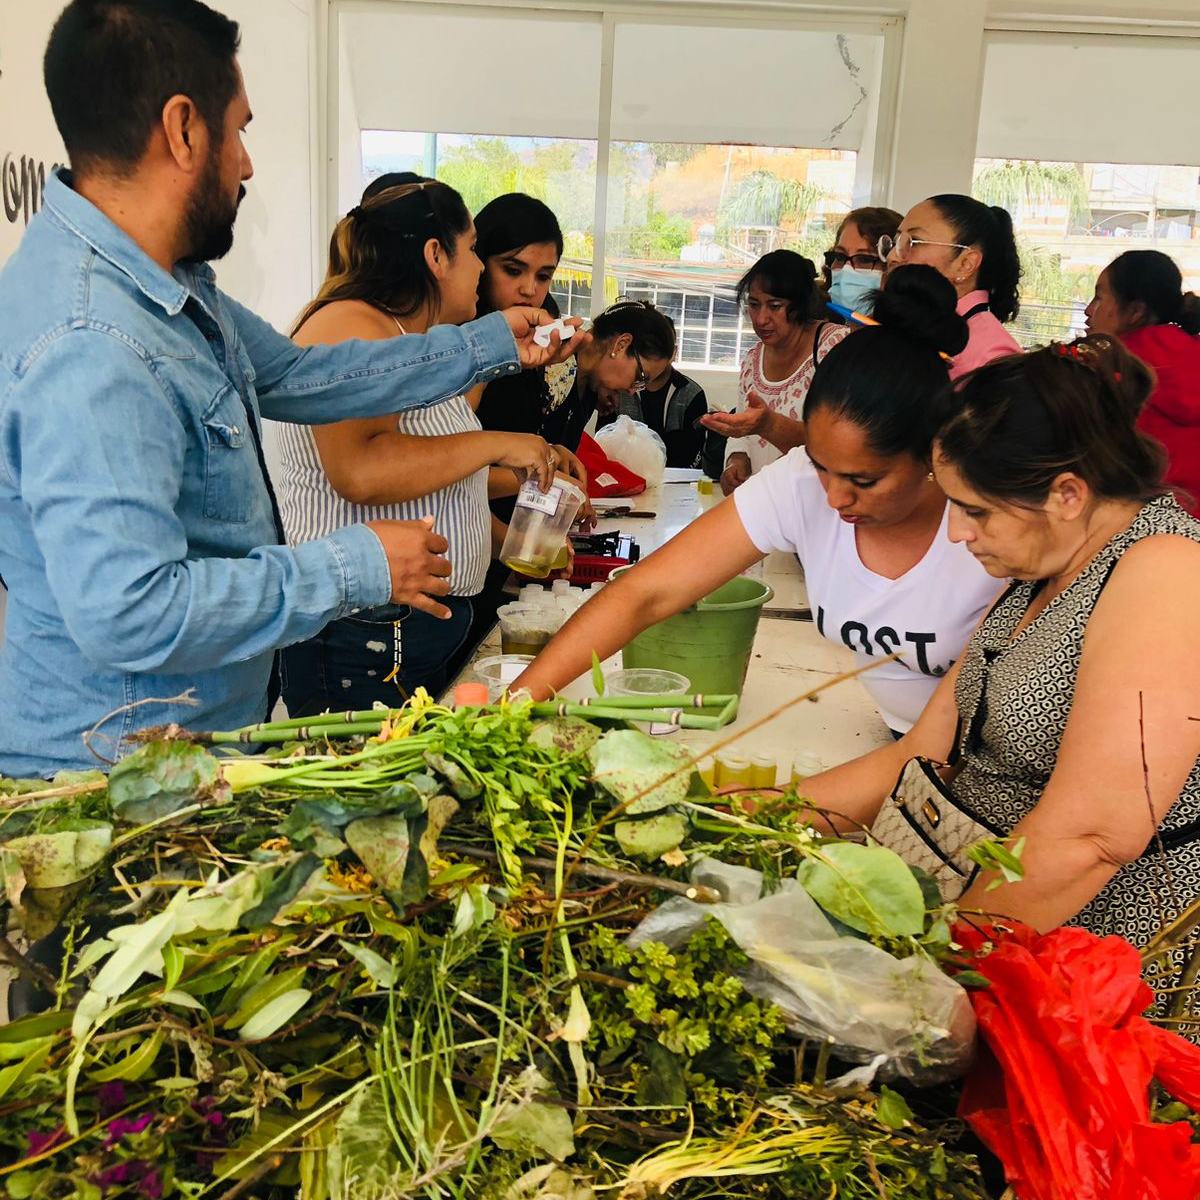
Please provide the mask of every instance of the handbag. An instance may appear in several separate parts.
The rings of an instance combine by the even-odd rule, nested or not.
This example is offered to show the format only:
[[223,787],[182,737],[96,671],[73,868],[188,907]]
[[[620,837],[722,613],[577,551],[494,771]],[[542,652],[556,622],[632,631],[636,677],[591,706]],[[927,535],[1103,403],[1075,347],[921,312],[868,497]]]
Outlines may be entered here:
[[956,901],[970,885],[980,868],[964,854],[970,846],[981,840],[1000,836],[999,832],[983,824],[960,807],[937,771],[945,766],[924,757],[915,757],[906,762],[894,787],[869,831],[872,840],[895,852],[909,865],[920,868],[935,880],[944,901]]

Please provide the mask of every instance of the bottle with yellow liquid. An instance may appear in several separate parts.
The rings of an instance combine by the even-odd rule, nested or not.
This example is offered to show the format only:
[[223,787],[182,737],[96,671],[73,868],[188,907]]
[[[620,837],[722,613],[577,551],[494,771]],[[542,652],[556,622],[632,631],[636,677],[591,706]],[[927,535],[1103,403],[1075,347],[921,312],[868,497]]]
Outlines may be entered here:
[[716,758],[716,781],[718,787],[733,786],[752,786],[752,767],[749,759],[735,754],[723,753]]
[[564,545],[552,561],[545,563],[528,559],[506,559],[502,560],[506,566],[515,572],[531,578],[545,579],[552,573],[564,570],[569,562],[569,552],[568,547]]
[[546,578],[552,571],[566,566],[568,559],[567,538],[569,530],[586,498],[585,493],[569,478],[559,475],[547,492],[543,493],[534,479],[527,480],[519,491],[499,559],[512,570],[532,578]]
[[777,781],[777,764],[775,759],[769,756],[759,755],[750,758],[751,777],[750,782],[752,787],[769,788],[775,788]]

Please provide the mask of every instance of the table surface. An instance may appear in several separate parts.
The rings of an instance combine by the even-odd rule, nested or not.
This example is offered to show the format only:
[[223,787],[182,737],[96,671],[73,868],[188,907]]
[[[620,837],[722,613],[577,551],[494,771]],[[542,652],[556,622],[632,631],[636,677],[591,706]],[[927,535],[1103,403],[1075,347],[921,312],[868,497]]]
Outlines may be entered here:
[[[784,778],[797,755],[814,753],[826,768],[851,759],[889,741],[891,736],[871,699],[857,678],[839,683],[813,700],[784,709],[785,705],[834,676],[853,669],[853,654],[819,636],[811,620],[777,619],[768,615],[773,611],[807,608],[807,596],[800,567],[793,555],[772,552],[762,563],[762,579],[775,591],[760,620],[737,721],[718,732],[684,730],[672,736],[700,754],[718,742],[732,741],[727,750],[745,756],[763,755],[775,759]],[[667,481],[635,498],[595,502],[598,510],[621,506],[656,514],[653,518],[602,518],[597,526],[599,532],[619,531],[634,535],[645,559],[713,505],[723,500],[718,487],[713,495],[700,495],[694,481],[697,472],[669,472]],[[594,696],[588,676],[563,689],[566,697]],[[499,651],[498,626],[476,651],[476,659]],[[750,732],[748,727],[782,709],[773,719]],[[473,678],[470,662],[459,679]]]

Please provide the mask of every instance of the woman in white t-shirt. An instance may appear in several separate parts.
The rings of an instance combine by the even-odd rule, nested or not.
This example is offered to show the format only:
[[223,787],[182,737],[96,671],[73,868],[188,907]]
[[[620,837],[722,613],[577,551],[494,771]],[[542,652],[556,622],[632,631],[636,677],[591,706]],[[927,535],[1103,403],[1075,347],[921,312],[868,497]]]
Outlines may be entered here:
[[826,353],[851,332],[851,327],[836,324],[825,318],[824,298],[818,286],[816,268],[810,260],[791,250],[777,250],[763,256],[747,271],[737,285],[737,299],[744,307],[758,340],[745,355],[740,369],[738,406],[732,413],[714,412],[700,419],[707,428],[727,438],[724,470],[720,481],[727,495],[754,474],[796,446],[804,445],[803,406],[816,366]]
[[516,684],[542,698],[583,673],[594,653],[606,658],[647,627],[686,608],[774,550],[794,551],[801,559],[815,619],[824,637],[853,649],[860,666],[899,651],[900,657],[861,677],[894,733],[907,732],[997,593],[998,584],[962,545],[949,542],[947,501],[930,472],[929,401],[948,383],[946,356],[959,352],[968,340],[965,322],[955,312],[955,290],[930,267],[896,272],[878,299],[874,314],[880,325],[866,327],[831,350],[817,369],[803,411],[808,444],[771,465],[592,600],[556,636]]

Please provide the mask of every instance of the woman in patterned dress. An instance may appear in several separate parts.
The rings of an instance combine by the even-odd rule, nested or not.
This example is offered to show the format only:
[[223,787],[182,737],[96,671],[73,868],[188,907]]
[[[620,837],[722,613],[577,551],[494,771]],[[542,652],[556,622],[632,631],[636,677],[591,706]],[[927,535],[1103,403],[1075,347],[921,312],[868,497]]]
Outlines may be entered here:
[[740,368],[738,408],[732,413],[714,412],[702,418],[702,424],[727,440],[721,486],[727,496],[751,476],[805,442],[802,412],[815,369],[828,351],[851,332],[851,327],[836,324],[826,317],[824,297],[818,285],[816,268],[810,260],[791,250],[777,250],[763,256],[747,271],[737,285],[737,300],[744,306],[758,340],[747,353]]
[[1200,522],[1184,512],[1162,483],[1166,455],[1134,423],[1154,383],[1148,370],[1112,337],[1093,336],[986,365],[948,393],[935,444],[934,470],[952,505],[950,530],[996,578],[1013,577],[908,735],[896,743],[805,782],[812,802],[869,826],[906,761],[916,755],[956,763],[951,787],[961,808],[1000,835],[1024,838],[1024,880],[1007,884],[984,872],[963,893],[961,907],[1010,916],[1044,931],[1069,922],[1141,944],[1195,899],[1200,887]]

